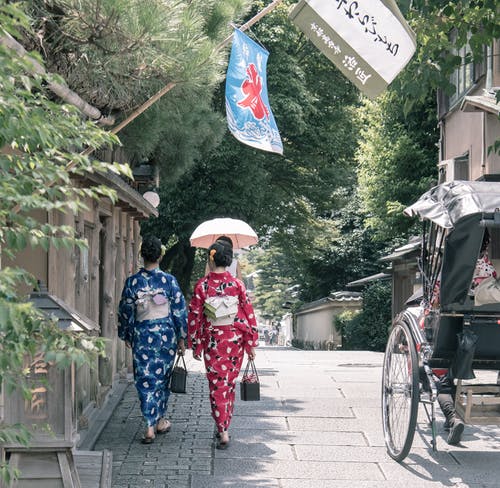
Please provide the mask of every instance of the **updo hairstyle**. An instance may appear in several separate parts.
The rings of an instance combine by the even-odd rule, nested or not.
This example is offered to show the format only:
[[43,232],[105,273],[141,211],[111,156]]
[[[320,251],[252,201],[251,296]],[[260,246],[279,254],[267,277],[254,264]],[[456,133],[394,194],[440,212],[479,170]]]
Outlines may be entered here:
[[152,236],[145,236],[143,239],[140,252],[145,262],[152,263],[158,261],[162,254],[162,245],[160,239],[156,237]]
[[216,240],[216,242],[219,241],[224,244],[227,243],[232,250],[233,246],[233,242],[231,238],[227,236],[223,235],[221,236],[219,236]]
[[217,267],[221,266],[226,267],[231,265],[233,257],[233,252],[232,248],[228,243],[223,241],[217,240],[208,249],[209,259],[213,261]]

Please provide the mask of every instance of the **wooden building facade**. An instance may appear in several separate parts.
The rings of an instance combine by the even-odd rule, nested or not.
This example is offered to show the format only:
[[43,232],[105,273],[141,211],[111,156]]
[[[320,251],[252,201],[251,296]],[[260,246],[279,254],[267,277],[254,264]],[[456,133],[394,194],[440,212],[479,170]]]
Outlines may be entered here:
[[[47,253],[41,248],[29,248],[19,254],[13,263],[4,258],[3,265],[18,264],[35,276],[39,283],[39,289],[37,293],[27,289],[23,291],[32,298],[36,305],[42,307],[50,302],[58,309],[54,314],[60,319],[65,314],[74,317],[82,333],[97,335],[106,339],[106,356],[97,360],[93,367],[83,366],[72,370],[71,412],[73,429],[72,440],[76,445],[82,442],[98,415],[100,408],[115,386],[131,372],[132,364],[130,352],[117,336],[117,308],[125,278],[139,268],[140,232],[140,220],[159,215],[157,210],[130,184],[114,174],[100,175],[93,174],[74,183],[79,186],[104,185],[114,189],[117,195],[116,203],[104,197],[98,201],[89,199],[86,203],[88,209],[76,215],[57,213],[38,212],[37,219],[51,224],[72,226],[76,231],[77,236],[86,240],[88,245],[86,249],[75,248],[71,250],[51,247]],[[1,397],[1,420],[34,419],[33,402],[25,402],[19,407],[26,409],[15,418],[8,414],[6,419],[4,407],[9,411],[15,411],[9,399]],[[37,405],[37,412],[46,411],[44,418],[37,418],[37,423],[50,423],[57,402],[40,409]]]

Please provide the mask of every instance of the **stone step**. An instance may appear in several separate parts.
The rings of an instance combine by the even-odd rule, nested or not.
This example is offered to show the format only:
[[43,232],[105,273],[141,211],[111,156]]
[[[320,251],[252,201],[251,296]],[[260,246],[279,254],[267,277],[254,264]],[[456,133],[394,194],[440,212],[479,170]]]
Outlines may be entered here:
[[74,454],[75,465],[79,476],[82,488],[111,488],[112,476],[112,452],[106,449],[102,451],[76,451]]

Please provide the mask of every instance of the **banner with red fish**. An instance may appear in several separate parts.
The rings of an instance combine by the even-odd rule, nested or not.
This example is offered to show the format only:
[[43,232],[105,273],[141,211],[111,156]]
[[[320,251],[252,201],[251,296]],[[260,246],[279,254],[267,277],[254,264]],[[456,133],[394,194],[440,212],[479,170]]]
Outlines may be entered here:
[[226,79],[226,112],[229,129],[236,138],[243,143],[262,150],[283,154],[283,147],[281,139],[274,117],[270,108],[267,91],[266,65],[269,54],[268,52],[239,30],[235,30],[229,64]]

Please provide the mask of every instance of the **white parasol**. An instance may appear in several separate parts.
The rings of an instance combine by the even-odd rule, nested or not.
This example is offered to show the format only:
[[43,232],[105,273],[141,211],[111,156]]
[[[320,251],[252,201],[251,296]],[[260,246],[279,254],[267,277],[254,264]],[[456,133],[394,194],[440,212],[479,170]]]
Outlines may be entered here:
[[215,218],[201,223],[194,231],[190,238],[190,242],[193,247],[208,248],[219,237],[223,235],[231,238],[233,245],[233,249],[239,249],[258,243],[258,237],[254,230],[245,222],[239,219],[225,218]]

